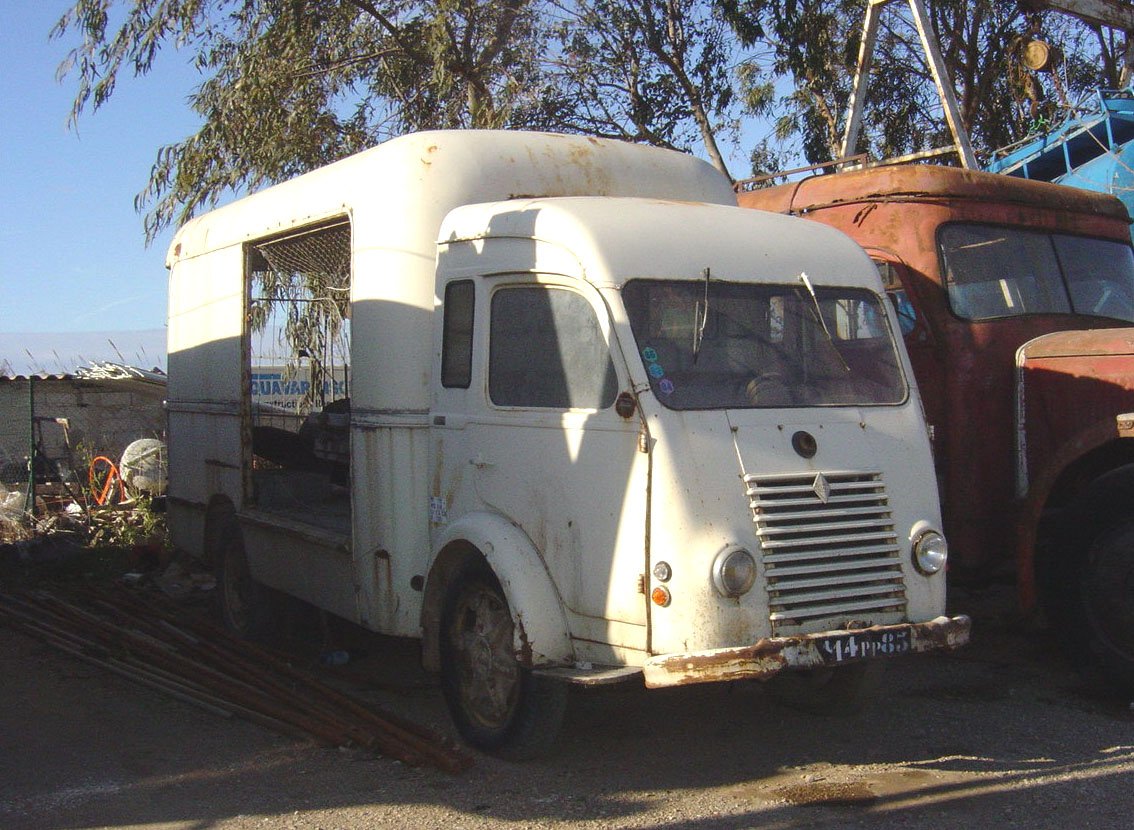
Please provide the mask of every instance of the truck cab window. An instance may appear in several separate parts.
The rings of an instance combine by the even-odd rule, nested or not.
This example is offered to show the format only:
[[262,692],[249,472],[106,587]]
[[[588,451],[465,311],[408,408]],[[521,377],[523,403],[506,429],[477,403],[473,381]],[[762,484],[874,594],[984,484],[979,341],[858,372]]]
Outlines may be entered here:
[[709,310],[696,360],[692,349],[695,306],[704,290],[702,281],[640,280],[629,281],[623,291],[623,298],[647,376],[658,399],[667,407],[680,410],[895,404],[905,401],[906,387],[880,296],[862,289],[815,286],[814,297],[798,283],[774,284],[711,282]]
[[475,307],[474,296],[474,285],[472,281],[464,280],[447,284],[445,289],[441,375],[442,385],[447,388],[469,388],[471,379],[473,324]]
[[972,321],[1031,314],[1074,313],[1134,321],[1134,256],[1129,245],[1113,241],[972,223],[959,223],[943,226],[939,235],[939,248],[951,307],[956,315]]
[[489,362],[489,396],[494,405],[570,409],[603,409],[611,406],[617,394],[617,378],[607,344],[592,306],[582,295],[569,289],[536,285],[504,287],[494,292],[491,303]]
[[1063,235],[1056,235],[1054,239],[1057,253],[1067,282],[1073,308],[1076,313],[1109,317],[1134,322],[1134,249],[1129,245],[1109,240]]

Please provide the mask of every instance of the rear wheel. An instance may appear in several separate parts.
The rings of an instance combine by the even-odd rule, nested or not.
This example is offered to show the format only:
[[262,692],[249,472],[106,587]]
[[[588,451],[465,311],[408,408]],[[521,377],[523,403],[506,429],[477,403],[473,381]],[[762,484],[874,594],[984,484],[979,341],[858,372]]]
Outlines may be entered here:
[[517,661],[513,643],[513,620],[499,583],[486,563],[471,560],[450,582],[443,612],[441,634],[442,686],[453,720],[464,739],[481,750],[507,758],[520,759],[533,757],[548,751],[558,732],[566,709],[567,690],[564,684],[534,675]]
[[1128,519],[1111,526],[1095,537],[1083,560],[1079,580],[1080,618],[1088,642],[1089,656],[1110,682],[1125,693],[1134,694],[1134,520]]
[[234,515],[225,515],[219,519],[212,538],[214,564],[217,582],[217,594],[218,612],[225,626],[241,637],[257,639],[264,637],[270,632],[272,616],[268,589],[253,579],[248,564],[241,531]]
[[854,663],[845,666],[781,672],[769,681],[769,689],[779,702],[792,708],[814,714],[849,715],[860,711],[872,696],[880,681],[883,665],[876,661]]

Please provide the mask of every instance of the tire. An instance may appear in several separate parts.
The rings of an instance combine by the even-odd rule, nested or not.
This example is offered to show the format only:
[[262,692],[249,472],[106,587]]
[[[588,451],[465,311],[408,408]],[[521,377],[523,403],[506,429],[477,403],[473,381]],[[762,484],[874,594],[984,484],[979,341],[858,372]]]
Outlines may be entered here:
[[857,713],[872,697],[879,684],[883,670],[882,664],[877,661],[865,661],[834,668],[822,668],[781,672],[769,681],[769,689],[776,700],[785,706],[812,714],[845,716]]
[[240,529],[235,516],[228,514],[219,518],[217,527],[213,536],[212,549],[217,586],[216,590],[218,614],[224,626],[244,639],[265,639],[272,630],[272,617],[270,597],[267,588],[254,580],[251,575]]
[[512,760],[533,758],[548,752],[558,733],[566,711],[567,691],[565,684],[536,676],[518,663],[513,646],[513,619],[498,580],[484,561],[470,560],[455,574],[448,585],[442,617],[441,644],[442,689],[458,733],[471,745],[488,753]]
[[1126,519],[1110,526],[1094,538],[1081,562],[1078,597],[1079,605],[1076,624],[1080,625],[1086,638],[1087,667],[1097,669],[1111,685],[1128,695],[1134,694],[1134,519]]

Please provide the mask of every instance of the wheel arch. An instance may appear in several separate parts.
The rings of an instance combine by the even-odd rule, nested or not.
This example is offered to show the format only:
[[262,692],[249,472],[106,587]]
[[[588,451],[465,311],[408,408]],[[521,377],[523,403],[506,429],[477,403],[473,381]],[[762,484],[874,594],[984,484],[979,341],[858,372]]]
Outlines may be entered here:
[[227,523],[235,520],[236,510],[234,503],[226,496],[222,494],[214,494],[206,505],[204,526],[202,558],[206,564],[215,567],[217,554],[219,550],[220,534]]
[[[1107,441],[1075,441],[1080,451],[1076,454],[1060,454],[1049,462],[1043,474],[1035,480],[1019,514],[1017,533],[1017,573],[1021,604],[1026,609],[1034,608],[1039,598],[1038,588],[1049,559],[1063,549],[1070,517],[1076,523],[1084,520],[1092,522],[1107,515],[1106,511],[1122,507],[1122,500],[1134,497],[1134,438],[1114,438]],[[1116,492],[1108,497],[1107,490]]]
[[575,659],[562,601],[542,557],[524,532],[500,515],[476,512],[463,517],[448,527],[436,545],[437,550],[426,581],[421,616],[423,663],[428,670],[440,669],[440,631],[444,600],[449,583],[468,558],[481,558],[488,564],[503,590],[514,624],[514,646],[519,662],[526,667],[570,664]]

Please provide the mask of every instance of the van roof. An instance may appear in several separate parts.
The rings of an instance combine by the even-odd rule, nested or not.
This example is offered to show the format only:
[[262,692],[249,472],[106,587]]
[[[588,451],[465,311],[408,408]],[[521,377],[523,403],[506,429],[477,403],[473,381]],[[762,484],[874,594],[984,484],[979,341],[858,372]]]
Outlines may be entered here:
[[[729,206],[638,198],[594,198],[580,197],[502,202],[464,206],[450,213],[441,227],[440,244],[498,238],[548,240],[569,250],[590,282],[616,285],[635,277],[700,278],[706,267],[715,279],[744,281],[781,282],[797,280],[801,271],[823,284],[863,286],[865,279],[877,290],[882,290],[877,270],[857,243],[837,229],[798,218]],[[493,266],[486,262],[485,273],[490,273]]]
[[1092,214],[1127,220],[1126,208],[1112,195],[1003,175],[938,165],[911,164],[876,167],[817,176],[777,186],[742,192],[737,197],[741,206],[794,214],[850,203],[928,200],[946,198],[952,200],[988,200],[1044,209]]
[[345,214],[367,219],[369,237],[380,236],[379,246],[409,247],[425,253],[424,246],[432,247],[442,217],[456,204],[535,196],[624,195],[682,198],[736,205],[729,181],[706,162],[676,151],[587,136],[517,131],[452,130],[415,133],[398,138],[241,199],[187,222],[172,241],[166,261],[169,268],[179,259],[313,225]]

